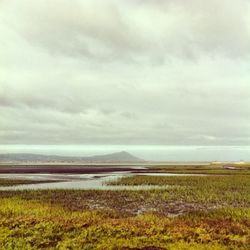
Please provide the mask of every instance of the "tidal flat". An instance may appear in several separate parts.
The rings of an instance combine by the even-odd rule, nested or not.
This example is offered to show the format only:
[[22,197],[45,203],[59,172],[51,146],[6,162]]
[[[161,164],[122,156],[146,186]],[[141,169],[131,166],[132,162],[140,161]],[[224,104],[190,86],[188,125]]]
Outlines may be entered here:
[[[216,250],[250,249],[250,171],[248,165],[243,167],[233,166],[211,166],[210,170],[208,166],[160,166],[150,167],[149,171],[173,172],[175,168],[178,173],[194,172],[203,174],[209,171],[209,175],[185,176],[159,176],[141,175],[129,176],[111,181],[107,185],[141,186],[140,185],[162,186],[162,189],[154,188],[147,190],[15,190],[0,191],[0,249],[116,249],[142,249],[146,250],[167,249],[173,250],[178,249]],[[1,179],[0,184],[5,185]]]

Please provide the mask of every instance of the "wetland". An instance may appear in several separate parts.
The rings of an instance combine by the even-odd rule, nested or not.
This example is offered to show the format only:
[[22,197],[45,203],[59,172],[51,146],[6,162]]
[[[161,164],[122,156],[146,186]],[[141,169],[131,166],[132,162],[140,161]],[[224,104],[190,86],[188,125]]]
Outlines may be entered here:
[[[249,165],[241,166],[226,166],[222,165],[198,166],[165,166],[133,167],[126,171],[122,170],[106,172],[83,173],[79,174],[67,173],[17,173],[14,179],[14,173],[2,173],[0,180],[1,189],[0,194],[0,249],[162,249],[250,249],[250,184]],[[85,183],[98,181],[105,189],[92,187],[81,188],[78,182]],[[66,183],[74,184],[77,188],[65,187]],[[57,188],[53,187],[49,188],[50,185],[62,185]],[[43,188],[33,188],[37,185]]]

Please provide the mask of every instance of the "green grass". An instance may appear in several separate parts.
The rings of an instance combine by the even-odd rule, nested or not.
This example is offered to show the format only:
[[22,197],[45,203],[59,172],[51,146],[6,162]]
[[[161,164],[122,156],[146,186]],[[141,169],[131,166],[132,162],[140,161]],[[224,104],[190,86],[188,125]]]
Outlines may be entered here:
[[182,250],[250,250],[250,175],[246,174],[231,175],[187,176],[142,176],[126,177],[111,183],[113,185],[160,185],[164,189],[111,191],[97,190],[41,190],[13,191],[0,191],[0,249],[78,249],[84,249],[88,250],[95,249],[109,250],[118,249],[141,249],[145,250],[153,249]]
[[163,190],[154,191],[164,196],[169,200],[173,200],[189,202],[196,202],[202,204],[209,204],[209,203],[218,205],[223,204],[233,206],[250,206],[250,175],[237,175],[235,176],[167,176],[140,176],[126,177],[116,181],[110,182],[109,185],[143,185],[141,184],[166,186],[166,189],[162,191]]
[[1,200],[0,207],[0,249],[7,249],[99,249],[141,249],[144,247],[154,246],[163,249],[191,249],[195,250],[202,249],[212,250],[227,249],[249,249],[250,245],[250,209],[223,209],[206,212],[192,213],[174,218],[169,218],[154,214],[146,214],[138,216],[128,217],[122,217],[111,211],[70,211],[59,206],[49,204],[44,202],[28,201],[16,198],[6,198]]
[[[231,163],[227,164],[220,164],[200,165],[181,165],[183,166],[177,165],[179,166],[173,165],[174,166],[168,165],[161,165],[151,166],[149,169],[152,171],[162,172],[173,173],[193,174],[197,174],[218,175],[240,175],[244,174],[245,175],[249,175],[250,173],[250,164],[234,164]],[[229,169],[231,168],[229,167],[233,168],[235,169]]]

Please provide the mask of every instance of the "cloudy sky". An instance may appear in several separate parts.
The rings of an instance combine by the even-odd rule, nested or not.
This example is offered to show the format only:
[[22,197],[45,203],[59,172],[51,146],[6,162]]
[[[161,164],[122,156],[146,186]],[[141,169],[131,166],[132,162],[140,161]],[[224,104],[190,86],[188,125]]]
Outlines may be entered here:
[[48,144],[71,145],[75,144],[92,145],[164,145],[185,146],[189,145],[212,146],[250,146],[250,0],[213,0],[209,1],[191,0],[64,0],[0,0],[0,144]]

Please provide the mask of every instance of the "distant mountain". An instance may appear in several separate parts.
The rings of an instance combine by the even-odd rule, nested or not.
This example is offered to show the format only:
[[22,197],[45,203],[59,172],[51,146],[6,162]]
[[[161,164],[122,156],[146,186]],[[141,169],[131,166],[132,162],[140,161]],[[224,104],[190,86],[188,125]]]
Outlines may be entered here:
[[98,155],[90,157],[85,157],[85,159],[89,160],[106,161],[142,161],[142,159],[140,159],[129,153],[125,151],[120,151],[122,152],[118,152],[110,154],[102,155]]
[[125,151],[120,151],[122,152],[111,153],[113,154],[98,155],[86,157],[63,156],[55,155],[30,154],[25,153],[13,154],[0,154],[0,162],[7,162],[26,161],[30,161],[35,162],[33,161],[44,162],[78,162],[82,161],[91,162],[137,162],[142,161],[144,160],[140,159]]

